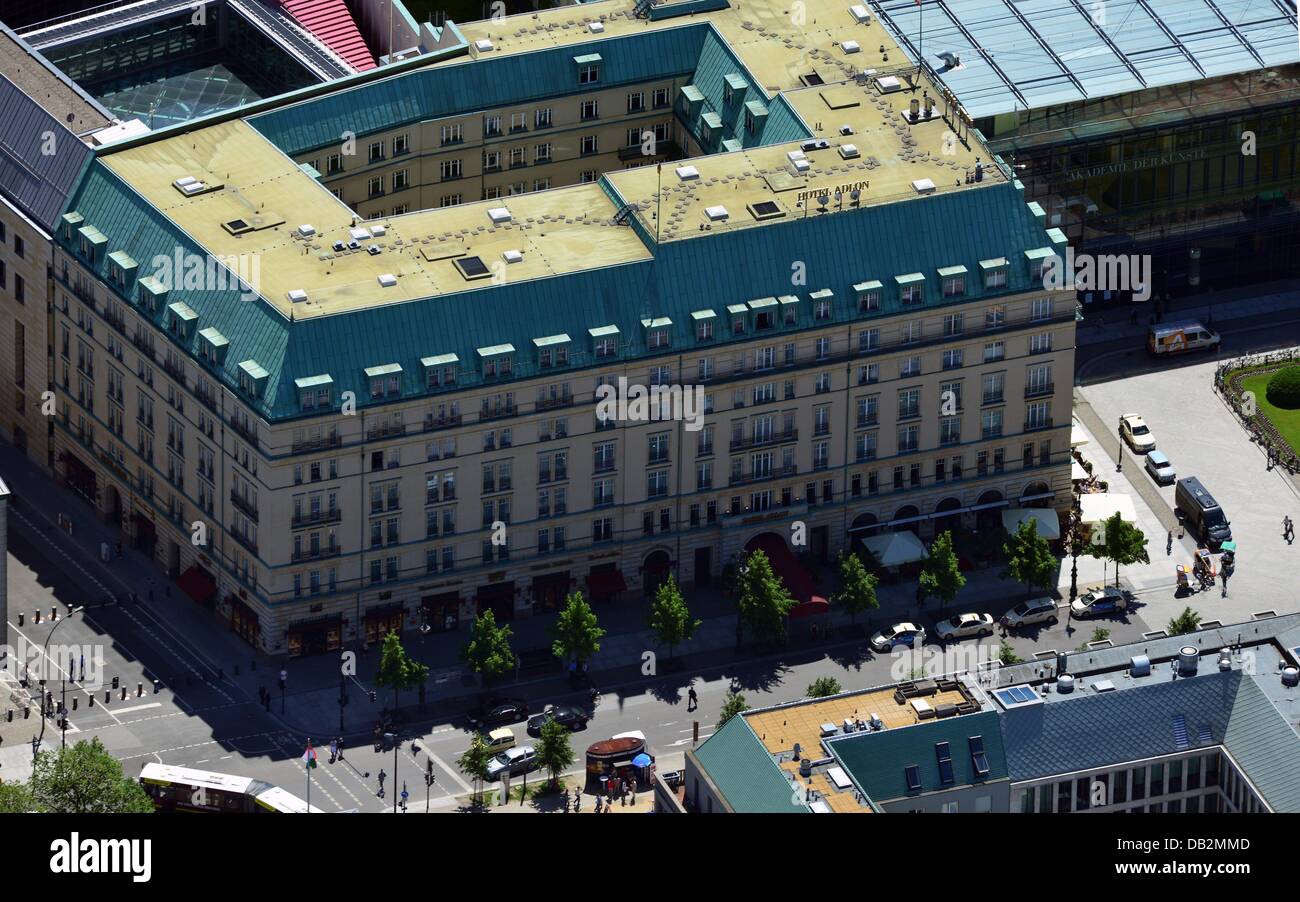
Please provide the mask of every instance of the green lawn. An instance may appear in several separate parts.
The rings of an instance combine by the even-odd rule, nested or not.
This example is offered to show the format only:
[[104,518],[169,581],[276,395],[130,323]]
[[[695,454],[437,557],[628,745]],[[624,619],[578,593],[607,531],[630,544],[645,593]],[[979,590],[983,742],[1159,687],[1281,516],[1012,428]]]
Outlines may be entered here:
[[1274,424],[1296,453],[1300,454],[1300,409],[1286,410],[1278,408],[1269,403],[1266,396],[1267,385],[1272,373],[1252,376],[1243,379],[1240,384],[1243,391],[1254,392],[1258,409],[1262,413]]

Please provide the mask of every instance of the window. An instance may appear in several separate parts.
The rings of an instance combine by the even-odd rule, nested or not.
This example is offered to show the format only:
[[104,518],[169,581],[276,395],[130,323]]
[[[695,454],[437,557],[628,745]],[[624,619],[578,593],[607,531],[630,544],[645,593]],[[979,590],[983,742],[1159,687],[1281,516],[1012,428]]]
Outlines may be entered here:
[[599,81],[599,64],[582,64],[579,69],[579,84],[591,84]]
[[410,176],[409,169],[402,169],[392,174],[391,186],[394,192],[404,190],[410,186]]
[[965,294],[965,276],[963,275],[944,277],[942,285],[943,297],[957,297]]
[[657,88],[653,90],[652,98],[652,102],[655,109],[661,109],[669,106],[669,90],[666,88]]
[[330,154],[327,159],[327,174],[335,174],[343,171],[342,158],[342,154]]
[[697,340],[702,341],[712,340],[714,336],[714,327],[712,318],[698,320],[696,328],[697,336]]
[[959,313],[945,315],[943,322],[943,333],[945,337],[952,337],[962,335],[964,330],[964,315]]
[[597,100],[593,99],[580,102],[580,120],[586,121],[599,118],[599,105]]
[[1005,343],[1001,340],[989,343],[984,346],[983,359],[985,363],[1000,361],[1005,358]]
[[1025,430],[1030,430],[1050,427],[1052,423],[1050,413],[1050,401],[1040,401],[1027,405]]
[[1052,299],[1049,297],[1037,298],[1032,301],[1031,314],[1031,321],[1036,322],[1044,321],[1050,319],[1052,314]]
[[375,197],[383,194],[383,181],[382,177],[373,177],[368,180],[368,196]]
[[552,145],[549,143],[535,145],[534,152],[534,163],[547,163],[551,161],[552,157]]
[[501,170],[501,155],[499,151],[485,151],[483,155],[483,167],[485,171],[490,172]]
[[441,139],[440,143],[443,145],[459,143],[463,142],[463,125],[459,123],[449,125],[443,125],[441,128]]
[[901,343],[906,344],[914,343],[920,341],[923,336],[923,326],[921,321],[915,320],[907,323],[902,326],[900,332],[900,339]]
[[535,115],[534,119],[535,123],[534,127],[539,129],[552,126],[552,112],[551,108],[543,108],[535,111]]
[[587,135],[581,137],[580,144],[580,151],[582,155],[592,155],[598,153],[598,139],[596,135]]
[[1050,364],[1032,366],[1027,369],[1026,378],[1026,396],[1050,394],[1053,389]]
[[520,112],[515,112],[511,114],[511,132],[516,132],[526,130],[526,113]]
[[1005,325],[1006,309],[1004,305],[994,305],[986,310],[985,318],[986,328],[990,330],[1000,328]]
[[1000,437],[1003,431],[1003,413],[1002,409],[985,410],[982,415],[982,437],[986,439]]
[[1004,399],[1004,373],[991,373],[984,375],[982,379],[983,387],[982,404],[1002,403]]
[[1000,289],[1006,287],[1007,283],[1007,271],[1005,267],[1001,267],[987,270],[985,274],[984,287],[987,289]]
[[961,440],[960,429],[960,419],[956,417],[945,418],[940,421],[940,446],[946,446],[959,444]]
[[963,366],[963,350],[959,348],[944,350],[942,354],[942,366],[944,370],[956,369]]
[[395,156],[409,152],[409,134],[403,134],[392,138],[392,154]]
[[914,377],[921,374],[921,360],[920,356],[911,356],[900,361],[900,378]]
[[920,416],[920,388],[911,388],[913,389],[900,390],[897,397],[898,405],[898,419],[902,420]]
[[1030,354],[1046,353],[1052,350],[1052,333],[1041,333],[1030,337]]
[[380,141],[369,143],[368,150],[368,161],[372,163],[384,159],[384,143]]
[[448,180],[461,178],[463,173],[463,165],[461,159],[454,159],[440,161],[440,177],[443,181]]
[[902,304],[907,305],[921,304],[924,300],[923,289],[923,284],[919,283],[913,283],[901,287],[900,292],[900,300]]
[[485,116],[483,122],[484,138],[500,136],[501,132],[501,117],[497,115]]
[[627,109],[628,113],[637,113],[645,110],[645,94],[641,91],[628,93],[627,100]]

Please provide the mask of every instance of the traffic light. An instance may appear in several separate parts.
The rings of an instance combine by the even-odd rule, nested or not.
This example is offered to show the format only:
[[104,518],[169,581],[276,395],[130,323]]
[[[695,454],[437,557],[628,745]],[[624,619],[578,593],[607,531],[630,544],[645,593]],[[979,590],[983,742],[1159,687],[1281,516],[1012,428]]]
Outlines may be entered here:
[[368,694],[369,696],[369,701],[374,704],[377,700],[377,695],[374,690],[370,690]]

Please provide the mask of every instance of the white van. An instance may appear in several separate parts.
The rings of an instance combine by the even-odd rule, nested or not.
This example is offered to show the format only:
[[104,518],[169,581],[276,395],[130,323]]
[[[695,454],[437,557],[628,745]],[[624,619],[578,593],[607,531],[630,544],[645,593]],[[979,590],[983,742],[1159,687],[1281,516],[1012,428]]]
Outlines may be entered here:
[[1222,337],[1213,330],[1196,321],[1182,321],[1152,325],[1149,330],[1147,346],[1149,353],[1155,356],[1163,356],[1198,350],[1212,350],[1219,347]]

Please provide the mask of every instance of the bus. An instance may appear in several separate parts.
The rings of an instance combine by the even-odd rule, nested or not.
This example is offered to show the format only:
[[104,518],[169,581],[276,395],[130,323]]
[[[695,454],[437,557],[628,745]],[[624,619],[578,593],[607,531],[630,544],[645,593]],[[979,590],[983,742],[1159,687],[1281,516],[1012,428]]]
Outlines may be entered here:
[[263,780],[150,762],[143,766],[138,780],[154,802],[156,810],[164,812],[217,813],[325,813],[283,789]]

